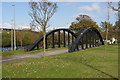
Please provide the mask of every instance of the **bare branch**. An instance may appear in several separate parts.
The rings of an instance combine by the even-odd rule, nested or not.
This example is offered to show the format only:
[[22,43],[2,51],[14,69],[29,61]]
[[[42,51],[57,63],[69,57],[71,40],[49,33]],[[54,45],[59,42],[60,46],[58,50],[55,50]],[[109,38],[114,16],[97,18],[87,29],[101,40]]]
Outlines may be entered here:
[[[33,22],[33,24],[37,25],[36,24],[41,28],[38,29],[42,29],[44,38],[43,40],[44,46],[44,54],[45,52],[45,39],[46,35],[45,37],[46,33],[46,28],[50,27],[49,26],[48,24],[50,19],[56,11],[57,5],[56,3],[52,3],[47,1],[48,0],[43,0],[40,2],[31,2],[29,3],[31,10],[30,14],[29,14]],[[39,27],[33,26],[37,28]]]

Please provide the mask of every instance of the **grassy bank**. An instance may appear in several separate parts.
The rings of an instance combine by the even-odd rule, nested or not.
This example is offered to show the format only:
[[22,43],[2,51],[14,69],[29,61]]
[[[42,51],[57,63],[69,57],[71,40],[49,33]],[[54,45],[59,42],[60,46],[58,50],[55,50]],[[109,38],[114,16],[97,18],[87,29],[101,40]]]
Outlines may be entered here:
[[105,54],[105,46],[102,46],[85,50],[75,52],[71,53],[66,53],[52,56],[48,56],[43,59],[44,58],[37,58],[26,60],[15,62],[4,64],[3,65],[3,71],[2,69],[3,74],[3,78],[111,78],[118,77],[118,46],[116,45],[108,45]]

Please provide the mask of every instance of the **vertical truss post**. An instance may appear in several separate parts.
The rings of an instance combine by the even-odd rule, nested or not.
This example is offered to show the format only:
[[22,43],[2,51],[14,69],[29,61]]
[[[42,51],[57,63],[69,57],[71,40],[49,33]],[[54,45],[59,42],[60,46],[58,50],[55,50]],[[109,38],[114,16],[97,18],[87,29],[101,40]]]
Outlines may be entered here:
[[97,35],[96,33],[95,35],[95,48],[97,46],[96,43],[97,37],[96,39]]
[[88,34],[86,32],[86,43],[85,41],[86,44],[86,48],[88,48]]
[[92,33],[91,32],[93,31],[90,31],[89,34],[90,34],[89,37],[89,46],[91,49],[91,38],[92,40],[91,36],[92,38]]
[[101,42],[99,37],[98,39],[99,41],[98,46],[100,46],[100,42]]
[[58,48],[60,48],[60,31],[58,31]]
[[98,41],[99,43],[98,36],[97,34],[96,36],[96,40],[97,38],[96,42],[96,46],[98,46]]
[[79,51],[79,45],[78,43],[77,48],[76,50]]
[[39,44],[37,44],[37,51],[39,48]]
[[87,46],[89,49],[89,32],[87,32]]
[[63,34],[64,40],[64,47],[66,47],[65,35],[65,30],[63,30]]
[[74,36],[72,34],[72,44],[74,41]]
[[88,34],[89,34],[88,41],[89,39],[89,43],[87,44],[89,44],[89,48],[91,48],[91,37],[90,30]]
[[46,47],[44,48],[48,49],[47,37],[47,35],[45,41],[46,45],[45,43]]
[[98,35],[96,35],[96,46],[98,46]]
[[100,41],[100,37],[98,35],[98,41],[97,46],[101,46],[99,45]]
[[92,32],[92,47],[94,47],[94,32]]
[[54,31],[52,34],[52,48],[56,47],[54,45]]
[[70,44],[70,35],[68,31],[68,47]]
[[81,48],[84,49],[84,45],[83,41],[84,35],[81,39]]

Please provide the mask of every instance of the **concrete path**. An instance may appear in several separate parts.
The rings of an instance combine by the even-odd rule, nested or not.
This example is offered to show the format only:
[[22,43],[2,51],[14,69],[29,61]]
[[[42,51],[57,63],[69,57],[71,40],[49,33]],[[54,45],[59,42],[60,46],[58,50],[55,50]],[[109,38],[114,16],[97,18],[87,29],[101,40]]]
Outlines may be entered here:
[[[4,58],[0,61],[0,64],[8,63],[11,62],[23,60],[28,59],[35,58],[39,58],[43,56],[43,52],[38,53],[32,54],[20,56],[16,56]],[[68,49],[59,49],[61,50],[48,51],[46,51],[46,56],[59,54],[68,52]]]

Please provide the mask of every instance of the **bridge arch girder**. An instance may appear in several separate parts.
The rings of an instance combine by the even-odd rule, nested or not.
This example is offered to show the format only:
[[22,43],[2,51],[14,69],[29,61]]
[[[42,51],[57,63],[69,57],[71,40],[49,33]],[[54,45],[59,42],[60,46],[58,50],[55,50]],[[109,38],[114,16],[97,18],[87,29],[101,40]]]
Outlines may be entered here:
[[[93,27],[89,28],[88,28],[82,31],[78,36],[74,42],[75,43],[72,43],[68,50],[68,52],[72,52],[78,50],[79,50],[78,45],[80,45],[78,44],[82,45],[82,49],[84,49],[84,45],[83,47],[84,43],[84,40],[83,40],[86,34],[86,41],[87,43],[86,44],[86,48],[88,48],[88,41],[89,39],[90,44],[90,48],[92,43],[93,48],[95,45],[96,47],[96,41],[98,37],[100,39],[98,39],[101,43],[101,45],[105,45],[104,44],[102,37],[97,29]],[[87,37],[88,37],[87,34],[89,34],[89,38],[88,40]],[[91,42],[92,39],[93,42]],[[95,36],[96,35],[98,36]],[[96,39],[96,37],[97,37],[97,38]],[[95,41],[95,42],[94,43],[94,41]],[[81,43],[82,44],[80,44],[80,43]]]
[[[55,32],[59,32],[57,33],[61,32],[59,31],[68,32],[68,34],[71,34],[74,38],[78,38],[77,37],[74,33],[75,32],[73,32],[69,29],[62,28],[60,29],[56,29],[46,33],[46,38],[50,35],[53,34],[53,36]],[[31,51],[36,47],[37,47],[38,44],[43,40],[43,36],[39,38],[32,44],[30,45],[26,48],[26,51]],[[64,32],[64,34],[65,34],[65,33]],[[60,36],[59,35],[59,37],[60,37]],[[46,40],[47,40],[48,39],[46,39]],[[68,41],[69,41],[69,40],[68,39]]]

